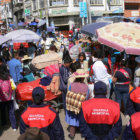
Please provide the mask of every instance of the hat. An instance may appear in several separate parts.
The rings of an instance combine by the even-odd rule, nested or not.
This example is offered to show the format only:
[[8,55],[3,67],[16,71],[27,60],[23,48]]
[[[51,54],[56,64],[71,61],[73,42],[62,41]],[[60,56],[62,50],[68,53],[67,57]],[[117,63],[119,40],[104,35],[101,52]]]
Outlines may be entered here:
[[77,71],[73,74],[75,74],[75,78],[85,78],[89,76],[84,70],[85,69],[77,69]]
[[32,128],[27,128],[24,134],[23,134],[17,139],[19,140],[23,140],[27,139],[32,140],[50,140],[49,136],[45,133],[40,131],[40,129],[35,127],[30,127]]
[[103,94],[107,93],[107,87],[105,83],[101,81],[97,82],[96,82],[94,86],[94,92],[96,93]]
[[23,55],[25,56],[20,60],[24,61],[26,60],[33,59],[27,55]]
[[139,56],[135,58],[135,61],[138,63],[140,63],[140,56]]
[[44,99],[45,95],[45,93],[44,89],[40,87],[37,87],[33,89],[32,94],[33,99],[40,97],[42,98],[40,99]]

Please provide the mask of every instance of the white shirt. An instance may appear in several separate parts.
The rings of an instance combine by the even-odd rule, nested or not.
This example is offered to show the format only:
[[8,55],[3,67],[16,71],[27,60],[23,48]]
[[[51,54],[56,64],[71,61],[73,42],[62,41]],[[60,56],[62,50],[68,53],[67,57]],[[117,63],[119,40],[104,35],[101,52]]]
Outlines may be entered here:
[[109,77],[110,79],[111,77],[108,73],[106,68],[102,61],[98,60],[94,63],[94,64],[92,68],[94,73],[95,78],[95,82],[101,81],[106,83],[107,85],[109,81]]

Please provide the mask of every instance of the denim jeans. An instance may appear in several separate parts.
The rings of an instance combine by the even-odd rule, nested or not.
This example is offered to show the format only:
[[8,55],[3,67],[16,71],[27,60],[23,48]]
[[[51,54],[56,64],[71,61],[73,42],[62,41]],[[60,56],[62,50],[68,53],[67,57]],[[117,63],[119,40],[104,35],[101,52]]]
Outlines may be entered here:
[[117,101],[120,105],[120,109],[121,107],[121,101],[123,100],[125,112],[126,115],[126,106],[129,95],[129,87],[115,87],[115,95],[116,99],[115,97],[116,103]]
[[64,110],[66,113],[66,92],[63,91],[62,93],[63,105]]

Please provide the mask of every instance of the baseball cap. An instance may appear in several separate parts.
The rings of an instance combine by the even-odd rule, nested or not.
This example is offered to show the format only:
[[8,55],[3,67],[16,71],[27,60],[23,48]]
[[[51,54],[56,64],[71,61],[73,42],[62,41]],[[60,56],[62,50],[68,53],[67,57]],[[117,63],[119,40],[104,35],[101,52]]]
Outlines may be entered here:
[[35,99],[39,97],[42,99],[46,98],[45,97],[45,93],[44,89],[40,87],[37,87],[33,89],[32,94],[33,99]]
[[98,94],[99,92],[99,94],[103,94],[107,93],[107,87],[105,83],[101,81],[97,82],[96,82],[94,86],[94,92]]

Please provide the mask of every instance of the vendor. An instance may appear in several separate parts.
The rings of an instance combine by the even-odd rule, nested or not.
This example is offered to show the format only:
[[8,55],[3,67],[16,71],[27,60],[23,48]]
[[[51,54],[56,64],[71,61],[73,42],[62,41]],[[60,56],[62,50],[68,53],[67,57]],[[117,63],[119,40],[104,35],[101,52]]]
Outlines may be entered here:
[[126,61],[124,60],[123,59],[120,63],[120,69],[117,71],[115,73],[112,80],[113,80],[114,85],[115,83],[115,88],[116,102],[118,102],[120,105],[121,107],[121,101],[123,100],[125,112],[124,113],[126,116],[126,109],[127,109],[126,105],[129,94],[129,86],[131,79],[131,74],[132,76],[131,72],[132,73],[130,69],[126,67]]
[[35,78],[30,68],[30,63],[32,59],[32,58],[27,55],[24,55],[23,59],[22,57],[23,67],[23,82],[30,82],[35,80]]

